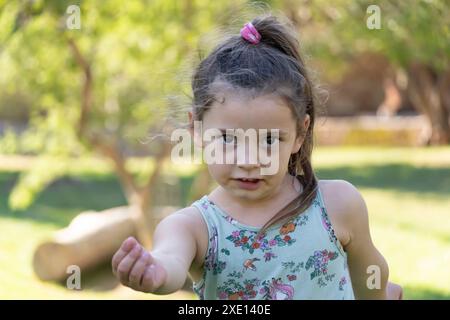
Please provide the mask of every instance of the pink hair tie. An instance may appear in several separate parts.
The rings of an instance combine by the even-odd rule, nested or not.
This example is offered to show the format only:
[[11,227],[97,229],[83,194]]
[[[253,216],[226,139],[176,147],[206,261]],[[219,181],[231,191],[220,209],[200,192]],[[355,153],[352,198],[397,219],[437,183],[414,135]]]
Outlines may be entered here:
[[261,36],[251,22],[249,22],[244,25],[244,26],[240,31],[241,36],[247,41],[253,44],[257,44],[260,42]]

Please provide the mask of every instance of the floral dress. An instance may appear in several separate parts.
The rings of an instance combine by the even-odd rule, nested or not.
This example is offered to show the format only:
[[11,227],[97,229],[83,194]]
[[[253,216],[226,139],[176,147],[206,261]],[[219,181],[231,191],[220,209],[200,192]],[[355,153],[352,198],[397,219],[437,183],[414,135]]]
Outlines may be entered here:
[[270,227],[261,237],[256,238],[259,228],[245,225],[232,218],[209,199],[207,195],[191,204],[199,209],[208,228],[209,240],[204,266],[203,278],[192,286],[200,299],[245,300],[253,299],[264,300],[319,299],[355,299],[347,265],[347,256],[335,234],[324,205],[319,188],[315,199],[309,208],[286,223]]

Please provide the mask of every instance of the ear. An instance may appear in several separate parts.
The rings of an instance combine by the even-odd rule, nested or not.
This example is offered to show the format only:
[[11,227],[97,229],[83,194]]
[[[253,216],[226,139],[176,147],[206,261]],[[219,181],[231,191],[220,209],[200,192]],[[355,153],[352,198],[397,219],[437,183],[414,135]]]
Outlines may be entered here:
[[[293,148],[291,152],[292,154],[297,153],[300,149],[304,141],[305,135],[299,135],[296,139],[294,143]],[[310,123],[310,118],[309,114],[306,114],[302,123],[302,131],[306,132],[308,130]]]

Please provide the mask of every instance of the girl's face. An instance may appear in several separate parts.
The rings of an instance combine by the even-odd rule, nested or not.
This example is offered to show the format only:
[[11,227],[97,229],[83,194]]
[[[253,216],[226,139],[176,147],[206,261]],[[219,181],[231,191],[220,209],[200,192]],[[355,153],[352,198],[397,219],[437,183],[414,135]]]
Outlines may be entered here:
[[[257,151],[256,161],[250,161],[248,141],[246,141],[244,148],[234,148],[234,164],[208,164],[209,172],[218,184],[228,192],[230,196],[239,198],[244,201],[253,201],[269,197],[279,190],[288,172],[288,164],[291,154],[298,152],[303,142],[303,137],[296,137],[296,120],[287,104],[279,97],[273,94],[260,96],[253,98],[243,94],[224,93],[222,103],[216,101],[204,114],[202,124],[203,133],[209,129],[240,129],[244,132],[249,129],[257,130]],[[268,148],[269,144],[273,147],[269,157],[273,161],[278,161],[278,169],[275,173],[270,175],[262,174],[261,168],[268,165],[262,162],[259,151],[263,148]],[[229,146],[237,140],[234,135],[224,133],[211,142],[203,142],[204,149],[209,143],[216,143]],[[258,129],[266,129],[266,133],[270,133],[270,129],[278,129],[280,134],[278,138],[266,134]],[[301,124],[306,129],[309,125],[309,118],[307,114]],[[244,178],[256,178],[258,182],[247,182],[240,180]]]

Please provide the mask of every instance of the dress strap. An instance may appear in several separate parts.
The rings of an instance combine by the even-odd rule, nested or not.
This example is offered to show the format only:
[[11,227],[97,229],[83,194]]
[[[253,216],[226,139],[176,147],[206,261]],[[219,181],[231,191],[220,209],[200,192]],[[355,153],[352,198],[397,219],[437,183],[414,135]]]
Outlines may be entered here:
[[336,236],[335,231],[333,227],[323,200],[323,195],[319,187],[318,186],[317,191],[317,197],[319,201],[319,203],[321,215],[322,224],[324,228],[327,232],[330,239],[330,241],[334,243],[336,247],[343,256],[346,257],[346,253],[340,242]]

